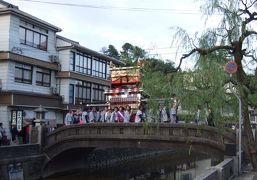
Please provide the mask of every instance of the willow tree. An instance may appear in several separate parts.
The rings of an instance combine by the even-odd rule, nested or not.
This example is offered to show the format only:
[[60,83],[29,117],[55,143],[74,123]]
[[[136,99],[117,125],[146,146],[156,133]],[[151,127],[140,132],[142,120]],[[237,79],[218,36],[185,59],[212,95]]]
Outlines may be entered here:
[[[201,120],[204,121],[207,119],[208,113],[208,109],[211,108],[212,110],[215,126],[222,128],[227,121],[233,119],[225,115],[235,112],[235,97],[229,95],[228,90],[228,86],[225,85],[227,81],[226,77],[226,73],[224,71],[224,67],[225,63],[223,57],[219,55],[219,62],[215,61],[217,56],[206,55],[205,57],[201,57],[198,62],[193,71],[180,72],[175,74],[172,83],[172,91],[178,98],[181,106],[181,110],[187,110],[185,111],[178,111],[181,120],[183,120],[183,116],[186,120],[194,121],[194,115],[199,108],[201,111]],[[187,116],[184,116],[186,112]]]
[[256,76],[249,74],[251,68],[256,65],[256,55],[254,45],[257,36],[257,32],[252,28],[253,24],[257,22],[256,4],[257,0],[205,0],[202,4],[201,9],[206,17],[207,22],[213,15],[220,17],[220,23],[216,28],[206,29],[202,36],[193,39],[183,30],[179,28],[175,36],[176,37],[174,42],[178,43],[182,43],[183,47],[187,48],[188,53],[183,55],[180,60],[178,69],[186,58],[193,57],[198,61],[200,59],[207,59],[208,55],[218,56],[214,60],[219,61],[218,55],[221,54],[226,57],[227,61],[235,61],[238,67],[237,71],[233,76],[234,81],[232,82],[236,88],[242,103],[242,114],[244,127],[246,150],[251,160],[254,170],[257,171],[257,146],[251,129],[249,117],[249,105],[255,105],[251,98],[254,97],[257,88],[256,84]]

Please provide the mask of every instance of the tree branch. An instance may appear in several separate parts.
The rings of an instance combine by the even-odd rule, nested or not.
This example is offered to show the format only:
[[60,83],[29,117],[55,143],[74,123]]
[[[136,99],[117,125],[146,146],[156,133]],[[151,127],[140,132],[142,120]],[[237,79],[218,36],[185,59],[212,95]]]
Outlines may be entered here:
[[257,13],[255,12],[251,13],[249,10],[249,8],[253,6],[256,1],[255,1],[249,6],[247,6],[247,3],[245,3],[241,0],[241,2],[244,6],[244,9],[239,9],[239,12],[240,10],[243,14],[247,14],[249,17],[244,19],[246,20],[242,22],[245,24],[247,24],[254,20],[257,20]]
[[[252,59],[252,61],[253,61],[257,62],[257,58],[252,54],[249,53],[251,52],[246,52],[244,55],[244,56]],[[250,61],[247,65],[252,62]]]
[[251,35],[257,35],[257,32],[255,31],[246,31],[245,36],[246,37],[250,36]]
[[189,57],[193,54],[197,52],[201,55],[206,55],[218,50],[223,50],[228,51],[233,50],[235,49],[231,46],[214,46],[214,47],[206,49],[202,48],[195,48],[191,50],[188,54],[183,54],[181,58],[180,57],[180,61],[178,67],[177,66],[176,70],[177,72],[180,68],[183,60]]

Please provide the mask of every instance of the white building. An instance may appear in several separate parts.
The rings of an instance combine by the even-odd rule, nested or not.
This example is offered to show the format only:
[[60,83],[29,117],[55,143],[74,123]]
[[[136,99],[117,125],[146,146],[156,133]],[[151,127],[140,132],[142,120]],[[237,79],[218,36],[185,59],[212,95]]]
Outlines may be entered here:
[[1,0],[0,1],[0,123],[2,121],[10,138],[10,126],[15,123],[20,130],[22,123],[26,120],[30,120],[38,117],[33,110],[41,105],[48,110],[44,118],[50,120],[55,120],[59,124],[63,123],[64,110],[72,108],[81,108],[89,103],[105,103],[105,98],[103,94],[104,88],[110,86],[110,80],[108,80],[108,65],[111,61],[116,64],[123,65],[120,61],[116,60],[86,48],[73,41],[63,37],[55,35],[62,30],[55,26],[22,11],[18,7]]
[[60,94],[63,98],[63,104],[69,107],[68,109],[77,109],[84,105],[91,104],[101,104],[106,103],[106,98],[104,94],[104,90],[109,89],[111,85],[109,75],[110,75],[109,68],[110,61],[117,65],[124,65],[121,61],[115,59],[104,55],[95,51],[89,49],[80,45],[79,43],[57,35],[57,49],[59,53],[59,59],[61,66],[61,71],[57,73],[56,79],[57,77],[58,86],[60,90]]

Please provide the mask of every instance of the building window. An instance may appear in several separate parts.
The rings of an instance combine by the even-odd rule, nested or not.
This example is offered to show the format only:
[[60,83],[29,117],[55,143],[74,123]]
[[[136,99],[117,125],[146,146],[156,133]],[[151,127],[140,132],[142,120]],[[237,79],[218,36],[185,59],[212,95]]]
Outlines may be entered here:
[[93,102],[98,103],[105,103],[106,101],[106,96],[104,94],[104,90],[109,87],[97,84],[93,84]]
[[47,35],[43,34],[39,32],[37,32],[33,30],[20,26],[20,43],[23,44],[43,50],[47,50]]
[[50,87],[51,83],[51,71],[46,69],[38,69],[36,72],[36,85],[41,86]]
[[70,70],[73,71],[84,74],[91,75],[95,76],[100,78],[107,79],[107,62],[96,57],[92,57],[92,56],[87,54],[83,54],[72,52],[72,55],[70,63]]
[[94,57],[93,59],[92,66],[92,75],[98,77],[105,79],[106,79],[107,75],[106,77],[106,69],[107,63],[104,61],[98,58]]
[[84,55],[87,66],[87,74],[90,75],[91,75],[92,71],[91,72],[92,67],[91,69],[91,63],[92,57],[89,55],[85,55],[85,57]]
[[70,70],[71,70],[84,74],[91,75],[91,59],[92,59],[90,55],[84,54],[75,53],[73,52],[74,61],[73,64],[70,64]]
[[91,101],[91,83],[87,82],[80,81],[76,84],[75,93],[76,91],[75,96],[75,104],[83,104],[90,103]]
[[70,71],[75,71],[75,53],[73,52],[71,52],[70,63]]
[[69,86],[69,104],[74,104],[74,86],[75,85],[71,84]]
[[24,64],[16,63],[15,66],[15,82],[25,83],[28,84],[32,84],[32,66]]
[[20,35],[20,42],[21,44],[25,44],[26,40],[26,33],[25,28],[21,28],[19,29],[20,33],[19,31]]

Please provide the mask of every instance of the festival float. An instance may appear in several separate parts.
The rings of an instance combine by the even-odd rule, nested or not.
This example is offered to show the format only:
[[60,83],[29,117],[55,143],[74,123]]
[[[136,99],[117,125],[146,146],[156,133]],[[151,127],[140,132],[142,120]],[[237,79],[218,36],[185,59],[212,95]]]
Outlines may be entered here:
[[141,83],[142,76],[141,67],[139,66],[134,66],[130,67],[114,67],[110,68],[111,76],[111,89],[105,91],[105,95],[107,96],[107,100],[109,107],[109,108],[113,109],[115,107],[119,107],[121,106],[126,107],[128,104],[132,109],[133,110],[137,110],[139,106],[140,105],[144,105],[146,101],[148,96],[144,91],[142,87],[142,81]]

